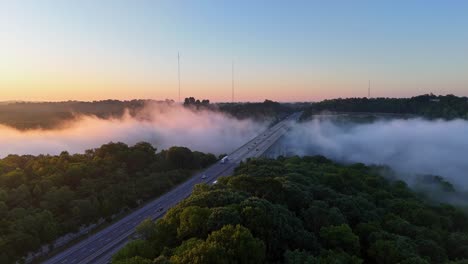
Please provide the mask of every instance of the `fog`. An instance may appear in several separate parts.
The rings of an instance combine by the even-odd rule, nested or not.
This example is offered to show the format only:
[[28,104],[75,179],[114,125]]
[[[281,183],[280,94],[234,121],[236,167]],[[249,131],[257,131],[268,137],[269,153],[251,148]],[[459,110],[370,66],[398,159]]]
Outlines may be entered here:
[[[340,162],[361,162],[367,164],[388,165],[407,181],[411,182],[412,175],[421,174],[441,175],[459,188],[468,190],[468,122],[464,120],[444,121],[431,121],[420,119],[405,119],[382,120],[366,124],[346,123],[337,123],[327,119],[317,119],[304,123],[296,123],[285,139],[290,149],[299,155],[312,155],[319,154]],[[20,131],[6,126],[0,126],[0,158],[10,154],[58,154],[63,151],[74,153],[82,153],[87,149],[95,148],[110,142],[123,142],[130,145],[143,141],[151,143],[159,150],[174,146],[185,146],[195,150],[217,154],[229,153],[255,136],[267,127],[267,123],[262,124],[249,120],[240,120],[212,111],[194,111],[178,106],[170,106],[164,104],[148,106],[137,118],[127,114],[122,118],[105,120],[90,116],[80,116],[75,120],[65,124],[60,129]]]
[[361,162],[367,164],[389,165],[399,175],[411,183],[411,176],[418,174],[429,174],[440,175],[461,189],[466,191],[468,187],[468,122],[463,120],[445,121],[432,121],[420,119],[407,119],[383,120],[365,124],[337,123],[327,120],[316,120],[296,125],[286,138],[288,144],[295,153],[301,155],[310,155],[319,154],[341,162]]
[[64,124],[61,129],[20,131],[4,126],[0,126],[0,156],[3,157],[9,154],[58,154],[63,151],[67,151],[71,153],[82,153],[87,149],[95,148],[110,142],[122,142],[131,145],[141,141],[149,142],[160,150],[176,145],[188,147],[195,150],[217,154],[227,153],[240,146],[266,128],[266,124],[261,124],[248,120],[240,120],[212,111],[194,111],[178,106],[169,106],[164,105],[154,105],[146,107],[141,115],[135,118],[126,114],[123,118],[117,119],[105,120],[90,116],[80,116],[77,120]]

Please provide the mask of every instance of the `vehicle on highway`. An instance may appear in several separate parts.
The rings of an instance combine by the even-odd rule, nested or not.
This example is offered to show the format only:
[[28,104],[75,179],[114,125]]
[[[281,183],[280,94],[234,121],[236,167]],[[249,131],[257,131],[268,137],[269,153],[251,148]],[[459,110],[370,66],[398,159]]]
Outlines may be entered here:
[[203,179],[207,179],[205,178],[207,177],[206,174],[203,174],[201,178]]
[[141,235],[138,233],[133,233],[130,237],[131,240],[136,240],[141,238]]
[[[242,146],[227,156],[223,157],[205,171],[201,171],[200,174],[196,174],[196,179],[192,179],[180,184],[166,194],[149,202],[149,204],[138,209],[112,225],[95,234],[90,235],[88,239],[83,240],[71,246],[43,263],[45,264],[76,263],[109,263],[115,251],[123,247],[132,236],[136,227],[142,220],[147,218],[156,219],[160,218],[165,212],[181,201],[191,193],[195,184],[204,183],[215,185],[219,182],[215,179],[220,176],[225,176],[232,175],[235,165],[242,160],[259,156],[261,147],[263,152],[267,146],[263,146],[266,140],[275,141],[287,131],[281,129],[277,131],[276,127],[264,133],[268,136],[276,135],[270,139],[261,137],[262,134],[254,140],[246,142],[247,146]],[[206,179],[202,180],[203,175],[206,175]],[[82,249],[94,249],[92,251]],[[250,148],[248,152],[245,147]],[[135,235],[133,238],[138,239]]]

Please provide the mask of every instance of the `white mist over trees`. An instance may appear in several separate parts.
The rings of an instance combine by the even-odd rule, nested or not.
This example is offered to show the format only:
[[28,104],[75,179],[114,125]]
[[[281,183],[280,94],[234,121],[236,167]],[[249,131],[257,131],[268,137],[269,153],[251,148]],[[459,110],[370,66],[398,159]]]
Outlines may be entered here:
[[[454,120],[450,121],[417,119],[394,119],[380,120],[370,123],[337,122],[327,119],[315,119],[311,121],[296,124],[286,138],[291,149],[298,155],[311,155],[320,154],[340,162],[360,162],[368,164],[388,165],[410,182],[410,175],[427,174],[440,175],[460,188],[468,189],[468,163],[466,158],[468,151],[468,120]],[[0,126],[0,158],[10,154],[58,154],[63,151],[74,153],[82,153],[87,149],[94,148],[109,142],[122,142],[131,145],[141,141],[147,141],[160,150],[176,145],[185,146],[194,150],[219,154],[229,152],[240,146],[266,128],[267,124],[253,121],[249,119],[239,120],[217,111],[205,110],[196,110],[175,105],[159,104],[150,104],[135,116],[125,115],[121,118],[101,119],[91,116],[82,116],[77,120],[68,122],[59,129],[44,130],[38,129],[20,131],[6,126]]]
[[45,130],[38,129],[21,131],[5,126],[0,126],[0,158],[10,154],[58,154],[63,151],[67,151],[71,153],[82,153],[87,149],[94,148],[109,142],[121,142],[131,145],[143,141],[149,142],[160,150],[176,145],[189,147],[194,150],[219,154],[231,151],[244,143],[266,128],[266,124],[262,124],[249,120],[239,120],[218,112],[201,110],[197,111],[174,105],[156,105],[148,105],[138,117],[132,117],[128,114],[121,118],[105,120],[90,116],[83,116],[77,121],[71,121],[64,125],[61,129]]
[[461,189],[468,190],[468,121],[462,120],[445,121],[441,120],[432,121],[421,119],[405,119],[382,120],[371,123],[361,124],[349,123],[341,124],[326,120],[313,119],[314,120],[296,125],[292,131],[287,136],[288,143],[295,153],[301,155],[312,155],[319,154],[341,162],[360,162],[368,164],[388,165],[401,176],[405,175],[405,180],[411,181],[408,177],[417,174],[427,174],[440,175]]

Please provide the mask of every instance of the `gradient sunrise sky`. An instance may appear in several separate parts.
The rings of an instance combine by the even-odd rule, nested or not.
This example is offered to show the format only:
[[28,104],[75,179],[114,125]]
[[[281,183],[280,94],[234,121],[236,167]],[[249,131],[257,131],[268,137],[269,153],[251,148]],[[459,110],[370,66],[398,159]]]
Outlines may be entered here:
[[177,99],[177,51],[181,55],[182,97],[191,96],[219,101],[231,101],[231,62],[235,61],[236,101],[259,101],[267,98],[280,101],[301,101],[340,97],[366,97],[368,79],[372,81],[373,96],[404,97],[425,93],[468,95],[468,1],[440,0],[348,1],[344,0],[306,1],[243,0],[239,1],[109,0],[50,1],[46,0],[0,0],[0,100],[38,100],[43,101],[151,98],[156,99]]

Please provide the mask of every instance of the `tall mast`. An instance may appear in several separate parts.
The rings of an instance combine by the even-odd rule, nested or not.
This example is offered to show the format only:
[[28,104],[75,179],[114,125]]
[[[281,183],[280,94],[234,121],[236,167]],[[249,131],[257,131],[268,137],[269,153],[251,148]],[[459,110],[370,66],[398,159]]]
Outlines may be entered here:
[[368,97],[369,99],[371,95],[371,91],[369,90],[371,90],[370,79],[368,82]]
[[234,61],[232,61],[232,103],[234,103]]
[[181,102],[180,97],[180,81],[181,83],[180,78],[180,55],[178,51],[178,100],[179,104]]

